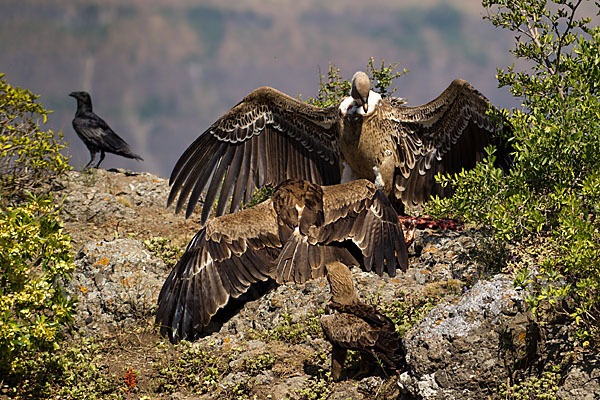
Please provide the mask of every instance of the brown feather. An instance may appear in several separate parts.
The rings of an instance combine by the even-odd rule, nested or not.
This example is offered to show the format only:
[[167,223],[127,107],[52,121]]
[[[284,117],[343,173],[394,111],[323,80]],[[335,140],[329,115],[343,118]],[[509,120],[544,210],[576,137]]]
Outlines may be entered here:
[[[174,167],[170,180],[173,185],[169,198],[169,205],[179,193],[178,210],[181,209],[193,187],[197,188],[187,207],[188,217],[199,198],[199,193],[206,187],[209,180],[219,182],[213,187],[219,187],[223,181],[223,174],[213,174],[222,159],[231,160],[236,147],[241,146],[248,155],[243,159],[237,181],[227,181],[232,187],[225,187],[221,190],[239,200],[232,203],[234,212],[241,200],[247,201],[256,188],[268,184],[275,185],[288,178],[299,177],[309,178],[307,169],[301,169],[304,159],[309,158],[313,174],[309,177],[317,183],[333,184],[339,182],[339,172],[331,174],[332,165],[337,168],[339,151],[334,140],[338,110],[334,107],[324,109],[308,105],[267,86],[255,90],[207,129],[183,154]],[[211,193],[211,202],[206,202],[205,208],[211,209],[215,195]],[[257,176],[250,172],[254,170]]]
[[[450,194],[451,190],[442,188],[433,178],[439,172],[452,174],[474,167],[476,161],[482,161],[484,154],[484,147],[494,142],[499,143],[506,149],[506,143],[497,139],[499,130],[492,123],[486,112],[491,106],[488,100],[465,81],[457,79],[437,98],[427,104],[417,107],[390,107],[390,113],[399,123],[394,132],[399,144],[398,151],[401,152],[411,148],[409,154],[426,162],[415,162],[415,167],[411,167],[409,162],[404,163],[408,169],[404,169],[403,176],[396,176],[394,195],[402,199],[405,204],[421,204],[434,194],[444,197]],[[510,164],[508,151],[502,151],[497,161],[498,166]],[[419,175],[413,172],[418,165]]]
[[[505,123],[495,126],[485,112],[491,107],[488,100],[465,81],[457,79],[437,98],[422,106],[406,107],[402,99],[386,98],[368,106],[369,113],[365,116],[347,111],[375,96],[364,92],[370,83],[365,74],[358,72],[352,82],[353,103],[342,102],[350,106],[343,111],[338,107],[319,108],[301,102],[272,88],[264,87],[253,91],[200,135],[183,154],[174,167],[170,180],[172,187],[168,201],[170,205],[179,194],[176,211],[181,210],[189,194],[186,216],[191,214],[203,191],[208,187],[200,223],[205,223],[220,187],[217,217],[225,211],[225,204],[231,200],[230,213],[238,210],[242,201],[246,204],[256,188],[266,185],[276,186],[287,179],[301,178],[316,184],[330,185],[340,182],[340,159],[346,161],[356,175],[374,182],[379,174],[382,191],[391,198],[393,204],[421,204],[434,194],[445,196],[452,192],[434,182],[435,173],[456,173],[474,166],[475,161],[482,160],[484,147],[491,143],[498,145],[497,164],[506,169],[510,164],[510,145],[497,133],[510,127]],[[243,151],[243,157],[233,155],[238,151]]]
[[[194,340],[216,312],[227,304],[230,298],[239,296],[258,282],[273,278],[279,283],[293,282],[301,284],[324,275],[326,264],[337,260],[351,266],[360,265],[345,246],[348,241],[354,241],[363,252],[367,270],[373,269],[381,275],[384,270],[393,277],[397,268],[406,269],[409,264],[401,226],[396,213],[382,193],[374,188],[373,184],[365,180],[326,187],[321,187],[302,180],[290,180],[279,185],[271,199],[246,210],[210,219],[191,241],[182,257],[167,278],[159,296],[156,321],[161,327],[161,332],[175,342],[182,339]],[[371,233],[361,236],[358,232],[366,228]],[[375,251],[376,257],[370,256]]]
[[396,332],[394,323],[372,306],[360,302],[353,283],[350,271],[343,263],[333,262],[326,265],[328,279],[332,296],[331,301],[325,306],[325,313],[321,318],[321,326],[328,341],[332,343],[334,350],[338,349],[332,353],[332,370],[333,378],[337,380],[343,366],[343,358],[339,358],[339,349],[357,350],[365,355],[379,358],[389,367],[396,370],[404,363],[404,350],[399,336]]

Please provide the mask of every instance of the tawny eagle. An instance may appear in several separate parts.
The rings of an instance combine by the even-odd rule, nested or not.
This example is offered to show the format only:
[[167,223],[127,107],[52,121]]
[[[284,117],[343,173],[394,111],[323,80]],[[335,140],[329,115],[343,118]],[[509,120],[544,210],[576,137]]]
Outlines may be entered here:
[[[168,276],[159,295],[156,320],[163,335],[167,335],[173,343],[181,339],[192,340],[197,338],[216,312],[230,301],[246,292],[255,283],[272,278],[278,283],[293,282],[299,284],[324,276],[327,262],[340,261],[349,266],[361,266],[368,271],[395,276],[397,269],[407,270],[408,256],[401,226],[396,212],[385,195],[367,180],[357,180],[342,184],[322,187],[303,180],[288,180],[280,184],[269,200],[238,212],[209,219],[188,245],[184,254]],[[359,260],[355,260],[348,247],[358,248]]]

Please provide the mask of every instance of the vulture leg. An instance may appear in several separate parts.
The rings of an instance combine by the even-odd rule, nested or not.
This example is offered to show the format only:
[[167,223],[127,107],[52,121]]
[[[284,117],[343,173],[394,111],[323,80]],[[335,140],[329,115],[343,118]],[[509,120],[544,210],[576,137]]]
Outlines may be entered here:
[[339,380],[341,373],[346,357],[347,353],[347,349],[341,347],[334,344],[332,351],[332,367],[331,365],[332,376],[335,381]]

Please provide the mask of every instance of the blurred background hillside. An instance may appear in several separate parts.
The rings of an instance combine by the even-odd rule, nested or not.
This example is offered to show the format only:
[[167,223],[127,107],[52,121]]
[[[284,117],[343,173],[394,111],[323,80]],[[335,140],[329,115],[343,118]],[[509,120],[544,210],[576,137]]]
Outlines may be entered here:
[[348,80],[357,69],[365,69],[369,57],[400,63],[399,68],[407,68],[410,73],[397,81],[396,95],[407,98],[409,105],[423,104],[436,96],[455,78],[460,77],[469,81],[496,105],[507,108],[520,106],[506,89],[497,89],[495,67],[512,64],[512,36],[482,19],[485,11],[477,0],[436,1],[348,0],[321,1],[253,0],[231,2],[178,0],[137,0],[126,2],[111,0],[3,0],[0,4],[0,70],[11,84],[29,89],[42,97],[40,102],[55,112],[49,116],[48,129],[62,130],[70,146],[73,165],[78,169],[89,160],[89,153],[71,127],[76,101],[66,95],[75,90],[85,90],[91,93],[95,111],[146,160],[141,163],[108,154],[103,167],[121,167],[168,176],[179,155],[199,134],[250,91],[262,85],[269,85],[291,95],[315,96],[319,83],[318,72],[325,73],[331,61]]

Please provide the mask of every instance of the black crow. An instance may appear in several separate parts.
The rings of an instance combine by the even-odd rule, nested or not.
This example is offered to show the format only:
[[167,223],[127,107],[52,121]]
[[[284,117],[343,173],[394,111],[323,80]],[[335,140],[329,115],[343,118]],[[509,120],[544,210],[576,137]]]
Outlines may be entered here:
[[105,121],[93,112],[91,98],[88,92],[82,91],[75,91],[68,95],[77,99],[77,110],[72,123],[77,134],[84,142],[91,154],[91,160],[85,165],[84,169],[88,168],[93,162],[97,153],[101,153],[100,159],[94,168],[98,168],[105,157],[105,152],[113,153],[118,155],[143,161],[141,157],[131,152],[128,144],[111,129]]

